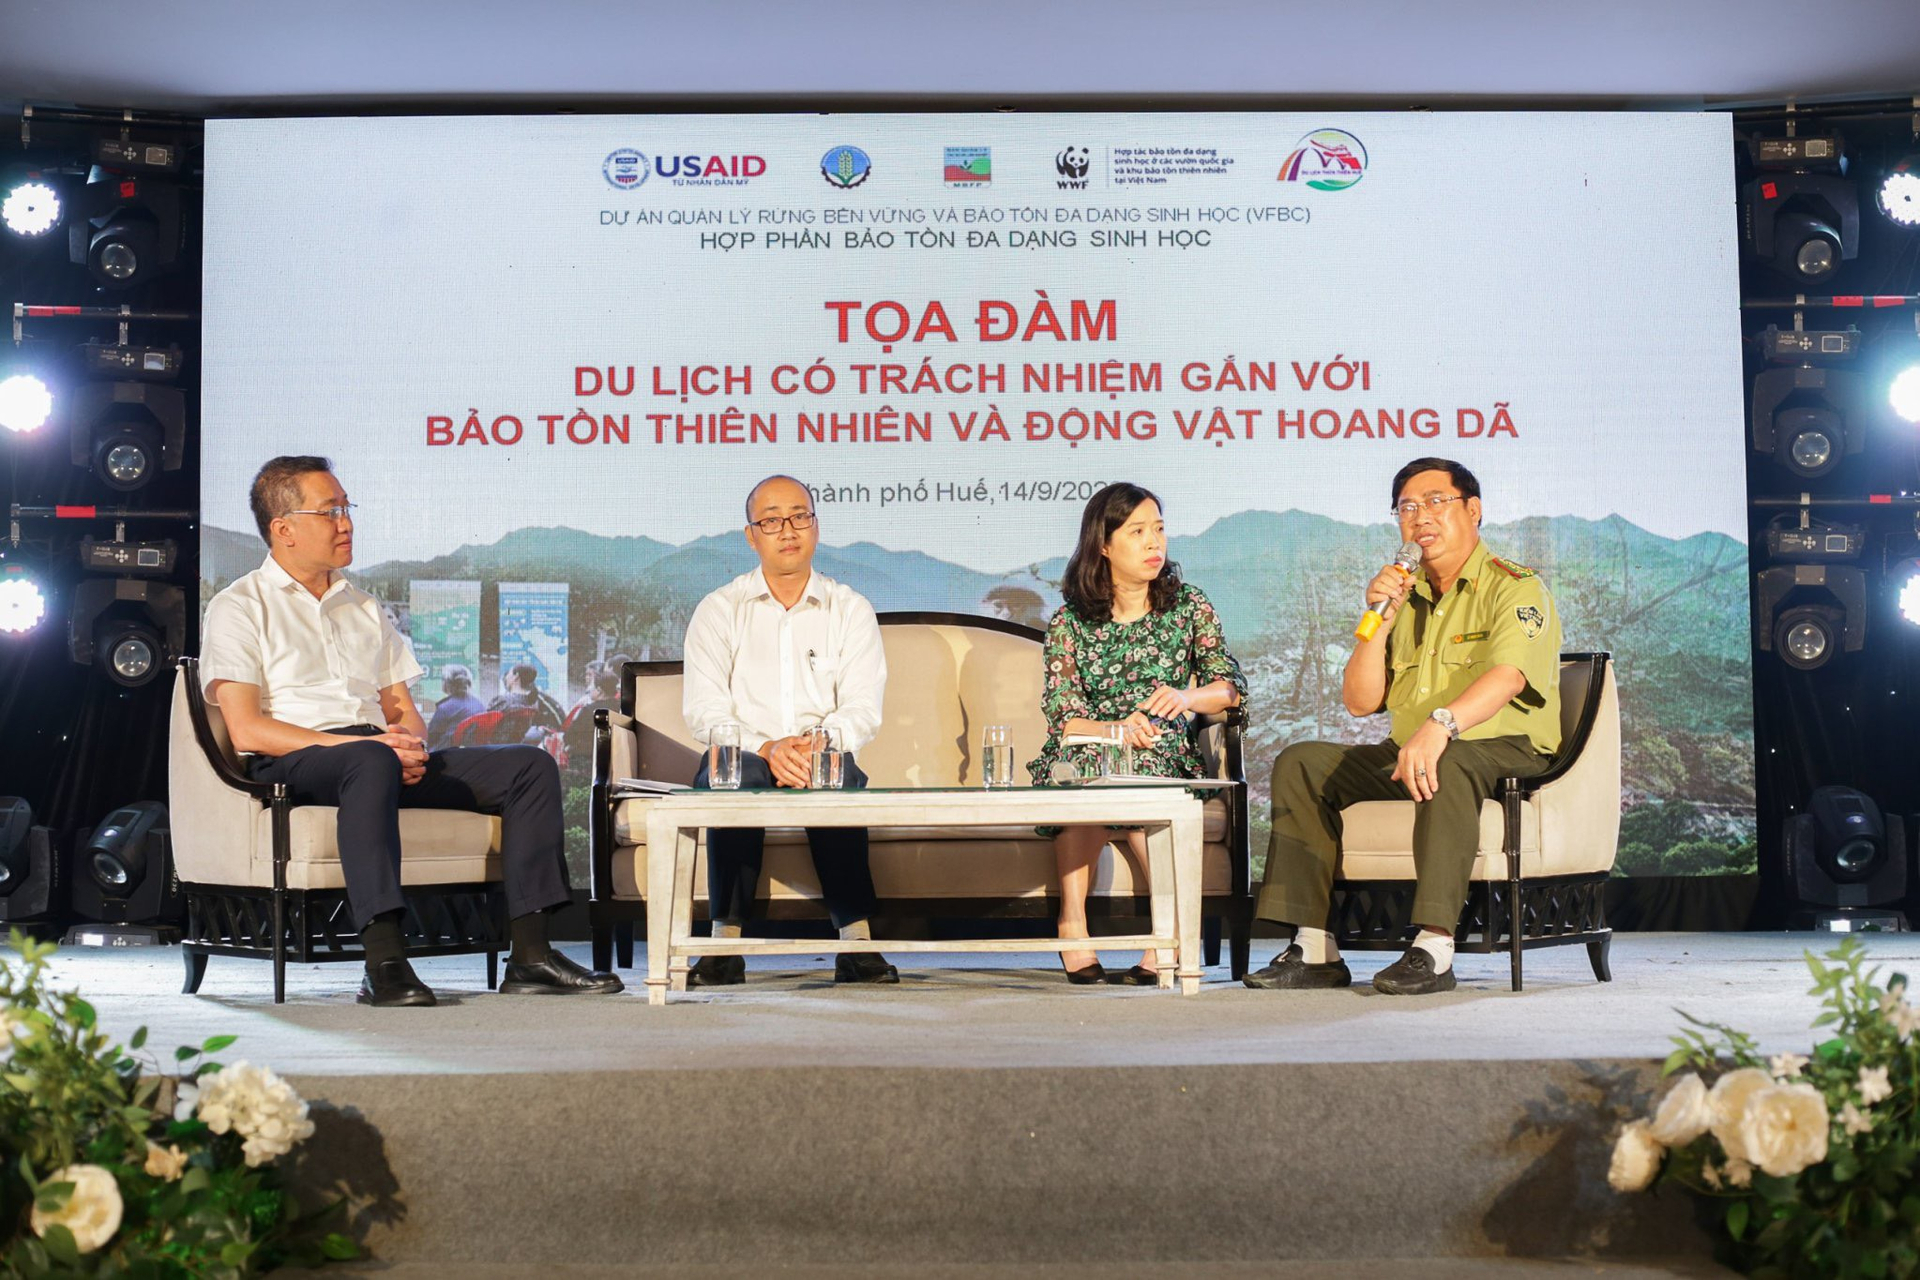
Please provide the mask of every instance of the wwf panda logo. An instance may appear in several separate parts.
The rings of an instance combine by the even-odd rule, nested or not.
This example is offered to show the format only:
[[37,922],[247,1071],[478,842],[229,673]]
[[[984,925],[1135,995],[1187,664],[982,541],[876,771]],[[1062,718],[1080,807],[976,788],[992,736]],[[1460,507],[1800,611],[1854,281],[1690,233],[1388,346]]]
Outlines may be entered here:
[[1090,169],[1090,150],[1086,147],[1067,146],[1056,155],[1056,170],[1063,177],[1075,180],[1085,179]]

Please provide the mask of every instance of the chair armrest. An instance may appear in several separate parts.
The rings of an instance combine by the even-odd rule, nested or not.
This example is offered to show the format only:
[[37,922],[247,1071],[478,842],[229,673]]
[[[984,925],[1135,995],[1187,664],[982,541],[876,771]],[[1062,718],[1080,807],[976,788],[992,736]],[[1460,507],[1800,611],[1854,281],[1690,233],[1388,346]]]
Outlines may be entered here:
[[186,695],[194,738],[209,766],[222,784],[265,803],[273,800],[278,789],[275,785],[251,779],[233,766],[219,746],[209,719],[204,693],[199,682],[197,658],[182,657],[178,665],[186,675]]
[[1193,730],[1207,776],[1219,779],[1244,782],[1244,731],[1249,721],[1244,706],[1236,705],[1219,712],[1196,715],[1193,721]]

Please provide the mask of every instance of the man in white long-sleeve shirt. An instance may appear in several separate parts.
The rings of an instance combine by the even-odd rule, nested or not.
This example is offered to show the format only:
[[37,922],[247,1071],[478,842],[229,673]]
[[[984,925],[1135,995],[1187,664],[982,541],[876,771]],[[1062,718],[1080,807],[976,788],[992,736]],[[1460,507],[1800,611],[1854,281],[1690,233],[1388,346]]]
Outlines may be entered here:
[[[850,588],[812,571],[820,531],[807,487],[791,477],[777,474],[758,483],[747,497],[745,534],[761,565],[703,598],[690,622],[684,647],[683,717],[693,738],[706,745],[715,726],[728,721],[739,725],[744,788],[807,787],[812,779],[806,731],[819,726],[836,732],[847,755],[844,786],[863,787],[867,782],[852,756],[878,732],[887,666],[872,604]],[[843,938],[868,939],[876,898],[868,863],[868,838],[865,828],[808,828],[810,850],[828,912]],[[709,897],[715,937],[739,936],[756,896],[764,846],[763,829],[739,828],[708,830]],[[875,952],[837,956],[836,982],[897,983],[897,970]],[[688,977],[691,985],[728,985],[744,981],[744,958],[710,955],[697,961]],[[707,787],[709,751],[693,784]]]

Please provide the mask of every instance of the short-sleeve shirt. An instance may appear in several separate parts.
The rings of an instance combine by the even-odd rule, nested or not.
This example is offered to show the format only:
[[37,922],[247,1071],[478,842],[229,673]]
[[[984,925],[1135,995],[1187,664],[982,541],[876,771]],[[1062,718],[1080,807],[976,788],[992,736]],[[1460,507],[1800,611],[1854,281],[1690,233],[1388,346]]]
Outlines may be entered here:
[[1492,555],[1484,543],[1478,543],[1450,592],[1437,600],[1423,571],[1392,624],[1388,641],[1389,683],[1387,698],[1393,740],[1404,744],[1435,709],[1449,705],[1490,668],[1503,664],[1519,669],[1527,681],[1525,689],[1487,720],[1461,732],[1466,740],[1524,735],[1541,754],[1553,754],[1561,740],[1559,675],[1562,626],[1552,599],[1535,571]]
[[278,721],[317,731],[385,723],[379,696],[382,689],[417,679],[424,671],[378,600],[337,573],[324,595],[317,598],[269,556],[259,568],[235,580],[210,601],[202,628],[200,675],[205,690],[220,680],[258,686],[262,712]]

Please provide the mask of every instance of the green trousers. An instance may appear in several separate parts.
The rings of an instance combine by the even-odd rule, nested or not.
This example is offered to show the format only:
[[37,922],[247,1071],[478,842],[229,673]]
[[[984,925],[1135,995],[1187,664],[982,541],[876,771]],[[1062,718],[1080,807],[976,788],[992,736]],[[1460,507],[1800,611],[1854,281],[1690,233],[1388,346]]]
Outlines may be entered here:
[[[1342,832],[1341,809],[1361,801],[1409,799],[1403,784],[1391,779],[1400,748],[1393,741],[1353,746],[1317,741],[1290,745],[1277,758],[1272,771],[1272,824],[1267,864],[1255,910],[1259,919],[1324,928],[1328,918],[1331,885]],[[1433,799],[1416,803],[1412,842],[1417,880],[1411,920],[1420,926],[1454,932],[1466,901],[1472,867],[1478,850],[1481,807],[1503,777],[1534,777],[1550,763],[1523,735],[1452,742],[1438,762],[1438,786]]]

